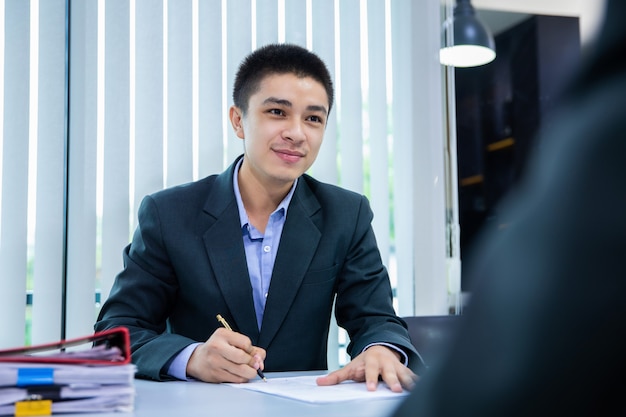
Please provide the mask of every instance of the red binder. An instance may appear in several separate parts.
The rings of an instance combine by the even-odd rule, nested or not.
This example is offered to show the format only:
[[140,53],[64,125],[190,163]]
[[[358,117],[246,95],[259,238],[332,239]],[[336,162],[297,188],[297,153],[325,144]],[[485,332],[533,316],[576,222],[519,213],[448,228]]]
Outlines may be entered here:
[[[61,364],[98,365],[121,365],[130,363],[131,358],[130,351],[130,336],[127,327],[116,327],[86,336],[50,343],[0,350],[0,362],[11,362]],[[92,346],[83,350],[65,351],[66,348],[88,344]],[[60,352],[51,353],[55,350]]]

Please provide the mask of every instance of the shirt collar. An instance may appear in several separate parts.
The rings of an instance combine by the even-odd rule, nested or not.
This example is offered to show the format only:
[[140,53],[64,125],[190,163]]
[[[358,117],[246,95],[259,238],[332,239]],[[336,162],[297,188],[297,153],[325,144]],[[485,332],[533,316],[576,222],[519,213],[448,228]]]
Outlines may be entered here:
[[[241,158],[237,163],[234,171],[233,180],[233,186],[238,208],[240,220],[241,227],[247,226],[249,223],[249,219],[242,200],[238,182],[238,173],[241,166],[243,162],[244,158]],[[287,210],[293,196],[295,189],[297,185],[298,179],[296,178],[289,192],[281,202],[276,209],[272,214],[273,214],[282,210],[283,212],[283,219],[287,214]]]

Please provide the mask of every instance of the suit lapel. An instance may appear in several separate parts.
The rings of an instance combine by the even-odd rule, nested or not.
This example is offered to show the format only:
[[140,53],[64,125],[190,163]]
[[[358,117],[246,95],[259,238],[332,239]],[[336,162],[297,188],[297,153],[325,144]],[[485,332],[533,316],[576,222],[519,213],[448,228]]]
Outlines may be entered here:
[[303,178],[301,176],[289,207],[281,238],[272,276],[269,293],[266,304],[258,346],[267,347],[278,331],[289,311],[316,250],[322,234],[312,220],[312,216],[321,207]]
[[233,327],[238,331],[249,336],[254,344],[258,338],[259,331],[257,327],[251,287],[241,233],[235,232],[241,229],[238,211],[232,184],[232,177],[237,160],[227,171],[219,175],[205,205],[204,211],[214,217],[215,221],[203,236],[205,247],[217,282],[230,313],[234,320]]

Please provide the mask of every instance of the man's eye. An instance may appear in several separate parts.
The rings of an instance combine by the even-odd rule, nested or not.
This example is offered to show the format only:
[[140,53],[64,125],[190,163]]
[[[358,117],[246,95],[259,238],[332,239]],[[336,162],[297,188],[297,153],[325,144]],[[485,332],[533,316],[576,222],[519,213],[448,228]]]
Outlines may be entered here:
[[284,115],[284,112],[282,110],[278,109],[271,109],[268,111],[270,114],[277,115]]
[[323,119],[321,117],[317,116],[310,116],[309,119],[310,121],[318,123],[323,123]]

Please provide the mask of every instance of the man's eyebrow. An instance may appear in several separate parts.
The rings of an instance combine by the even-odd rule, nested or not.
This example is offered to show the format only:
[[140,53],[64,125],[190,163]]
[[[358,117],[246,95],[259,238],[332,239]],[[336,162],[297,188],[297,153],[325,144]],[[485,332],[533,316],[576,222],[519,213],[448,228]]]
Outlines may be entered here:
[[[276,98],[277,97],[269,97],[263,101],[263,104],[274,104],[281,105],[287,107],[293,107],[293,104],[289,100]],[[306,107],[308,111],[321,112],[325,114],[329,113],[324,106],[318,105],[310,105]]]
[[309,105],[308,107],[307,105],[307,110],[317,112],[321,112],[325,114],[329,113],[328,112],[327,110],[324,106],[318,105]]
[[275,104],[282,105],[288,107],[292,107],[292,103],[288,100],[284,99],[280,99],[275,97],[269,97],[263,101],[263,104]]

